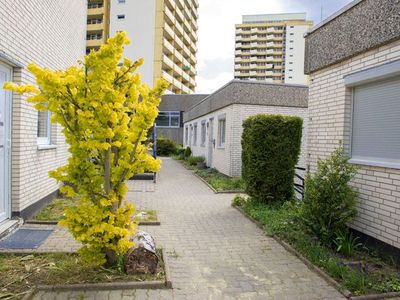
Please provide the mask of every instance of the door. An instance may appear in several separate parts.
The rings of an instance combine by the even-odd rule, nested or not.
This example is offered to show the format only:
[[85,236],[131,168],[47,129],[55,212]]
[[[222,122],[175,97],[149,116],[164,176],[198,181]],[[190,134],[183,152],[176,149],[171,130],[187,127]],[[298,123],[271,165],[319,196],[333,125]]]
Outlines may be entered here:
[[10,217],[10,199],[9,195],[10,171],[9,155],[10,151],[9,147],[10,145],[10,119],[11,113],[10,109],[11,105],[11,93],[2,88],[5,81],[11,80],[11,68],[0,63],[0,222]]
[[207,165],[208,167],[212,167],[213,151],[214,146],[215,142],[214,137],[213,123],[214,119],[212,118],[210,118],[207,124],[208,138],[208,150],[207,161]]

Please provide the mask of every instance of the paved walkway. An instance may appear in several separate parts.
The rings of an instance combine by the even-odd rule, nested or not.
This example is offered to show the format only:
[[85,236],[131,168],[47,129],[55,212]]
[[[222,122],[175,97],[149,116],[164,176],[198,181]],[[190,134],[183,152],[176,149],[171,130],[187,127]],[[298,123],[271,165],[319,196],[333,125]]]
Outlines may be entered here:
[[230,206],[233,195],[225,194],[215,194],[203,183],[177,162],[170,159],[163,159],[163,166],[156,185],[150,182],[130,182],[130,191],[127,196],[141,208],[156,209],[162,225],[141,227],[154,236],[158,245],[166,249],[168,256],[174,290],[151,290],[69,293],[39,293],[34,299],[80,299],[84,298],[91,299],[280,299],[344,299],[339,293],[271,238],[265,236],[261,230]]

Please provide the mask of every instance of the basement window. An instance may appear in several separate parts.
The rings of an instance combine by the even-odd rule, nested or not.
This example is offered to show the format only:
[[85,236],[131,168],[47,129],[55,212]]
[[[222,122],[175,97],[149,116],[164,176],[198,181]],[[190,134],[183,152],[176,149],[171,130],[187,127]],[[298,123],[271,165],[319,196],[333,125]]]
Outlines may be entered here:
[[125,15],[124,14],[122,15],[117,15],[117,18],[120,19],[125,19]]

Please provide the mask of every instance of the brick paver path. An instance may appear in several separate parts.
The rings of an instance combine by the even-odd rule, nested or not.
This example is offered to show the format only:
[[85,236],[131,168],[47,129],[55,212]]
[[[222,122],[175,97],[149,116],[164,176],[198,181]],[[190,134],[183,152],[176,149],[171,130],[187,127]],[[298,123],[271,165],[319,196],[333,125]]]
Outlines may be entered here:
[[155,185],[151,182],[130,182],[130,191],[127,197],[143,208],[156,209],[162,225],[141,227],[154,236],[158,245],[165,248],[168,256],[174,290],[150,290],[70,293],[40,293],[34,298],[39,299],[85,298],[92,299],[265,299],[345,299],[337,291],[271,238],[265,236],[261,230],[230,206],[233,194],[215,194],[203,183],[177,162],[170,159],[163,159],[163,166]]

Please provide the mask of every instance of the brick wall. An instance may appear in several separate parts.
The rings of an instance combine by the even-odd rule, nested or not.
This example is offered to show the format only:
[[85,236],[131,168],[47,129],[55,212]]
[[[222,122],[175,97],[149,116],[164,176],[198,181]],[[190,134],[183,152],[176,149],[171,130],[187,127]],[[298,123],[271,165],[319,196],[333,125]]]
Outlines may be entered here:
[[[13,80],[18,83],[34,83],[33,77],[26,69],[26,65],[30,62],[35,62],[41,66],[53,69],[61,69],[73,64],[85,54],[86,18],[86,1],[76,0],[65,1],[61,0],[44,1],[40,0],[3,0],[0,6],[0,51],[7,59],[2,61],[7,64],[7,60],[18,62],[22,67],[13,67]],[[11,195],[13,212],[18,212],[57,190],[58,184],[47,176],[49,171],[65,163],[68,156],[66,145],[59,126],[52,124],[52,144],[56,145],[55,149],[38,150],[37,141],[37,112],[32,105],[27,103],[24,96],[14,95],[12,101],[12,172]]]
[[[307,146],[306,144],[307,140],[307,108],[271,106],[239,104],[234,104],[211,113],[195,120],[185,123],[185,127],[191,124],[197,123],[198,135],[198,143],[184,146],[190,146],[194,155],[208,157],[208,135],[206,141],[206,145],[200,146],[201,136],[201,121],[214,118],[213,126],[214,134],[214,139],[216,139],[216,143],[213,149],[212,167],[229,176],[236,177],[241,175],[241,136],[243,131],[242,124],[244,120],[253,115],[262,113],[269,114],[277,114],[299,116],[303,118],[304,122],[303,130],[302,151],[298,165],[303,167],[307,164],[305,155]],[[218,117],[225,114],[226,118],[226,136],[225,147],[219,148],[217,143],[218,123]]]
[[[326,158],[335,148],[340,140],[344,141],[346,150],[349,150],[351,126],[351,108],[352,90],[345,87],[343,77],[348,74],[392,61],[400,59],[400,40],[367,52],[340,63],[316,72],[312,74],[312,83],[310,87],[309,104],[309,136],[308,147],[310,168],[313,172],[316,167],[317,158]],[[374,237],[400,249],[400,170],[388,168],[359,165],[360,169],[356,178],[352,184],[358,192],[358,215],[350,225],[355,229]]]

